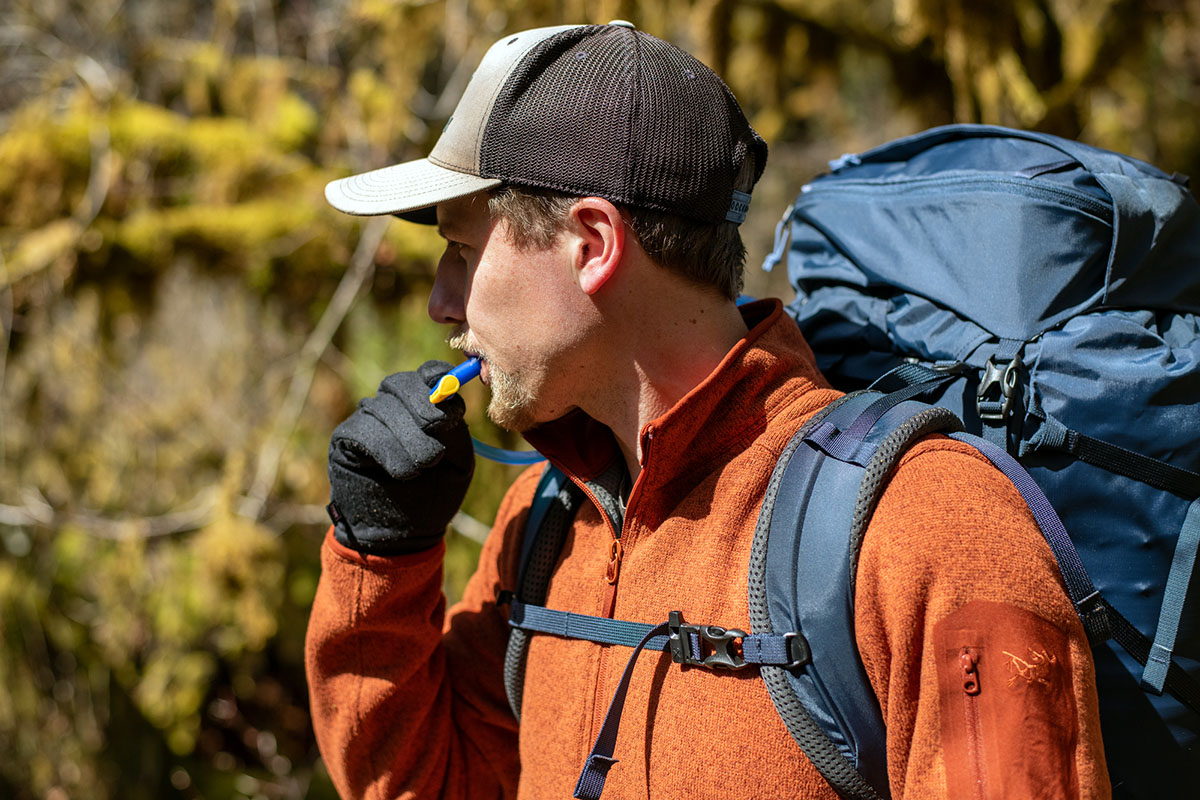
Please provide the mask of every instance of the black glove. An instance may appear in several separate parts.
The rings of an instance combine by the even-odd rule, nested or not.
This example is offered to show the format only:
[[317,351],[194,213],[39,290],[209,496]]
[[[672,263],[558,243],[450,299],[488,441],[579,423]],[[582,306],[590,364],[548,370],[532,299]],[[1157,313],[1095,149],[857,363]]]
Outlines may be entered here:
[[342,544],[366,554],[389,555],[418,552],[436,545],[466,494],[474,469],[474,452],[464,417],[465,403],[457,394],[436,405],[429,401],[430,390],[452,366],[444,361],[428,361],[415,372],[396,373],[384,379],[376,396],[361,400],[358,410],[334,430],[329,451],[329,473],[335,538]]

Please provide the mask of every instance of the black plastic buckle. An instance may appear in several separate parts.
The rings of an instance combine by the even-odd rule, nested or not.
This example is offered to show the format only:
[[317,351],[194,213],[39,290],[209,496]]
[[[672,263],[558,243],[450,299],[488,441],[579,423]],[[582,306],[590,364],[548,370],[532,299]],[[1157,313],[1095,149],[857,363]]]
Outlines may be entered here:
[[[989,356],[977,392],[977,411],[981,420],[993,420],[1006,421],[1011,411],[1017,380],[1017,373],[1020,365],[1019,360],[1015,358],[1002,368]],[[992,391],[998,387],[998,394]]]
[[733,629],[728,630],[714,625],[685,625],[680,611],[673,611],[668,615],[669,643],[673,661],[677,663],[716,668],[739,669],[748,665],[736,647],[747,635],[744,631]]

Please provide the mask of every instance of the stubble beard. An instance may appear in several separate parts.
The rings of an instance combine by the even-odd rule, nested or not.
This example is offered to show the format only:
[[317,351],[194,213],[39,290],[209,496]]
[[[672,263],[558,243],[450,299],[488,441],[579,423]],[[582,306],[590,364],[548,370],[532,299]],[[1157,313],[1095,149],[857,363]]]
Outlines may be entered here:
[[536,421],[534,416],[535,394],[519,374],[503,370],[497,367],[486,354],[479,351],[464,330],[447,338],[447,344],[454,349],[477,353],[488,366],[488,384],[491,391],[491,398],[487,410],[488,417],[499,427],[519,433],[534,427]]

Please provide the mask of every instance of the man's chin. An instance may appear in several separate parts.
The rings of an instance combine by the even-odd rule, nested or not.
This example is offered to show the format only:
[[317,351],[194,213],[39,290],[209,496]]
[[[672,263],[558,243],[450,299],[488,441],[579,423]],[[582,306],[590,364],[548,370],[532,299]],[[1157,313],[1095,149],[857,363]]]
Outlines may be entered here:
[[494,399],[487,408],[487,415],[492,422],[502,429],[519,434],[526,432],[536,426],[537,422],[531,410],[524,407],[513,408],[496,403]]

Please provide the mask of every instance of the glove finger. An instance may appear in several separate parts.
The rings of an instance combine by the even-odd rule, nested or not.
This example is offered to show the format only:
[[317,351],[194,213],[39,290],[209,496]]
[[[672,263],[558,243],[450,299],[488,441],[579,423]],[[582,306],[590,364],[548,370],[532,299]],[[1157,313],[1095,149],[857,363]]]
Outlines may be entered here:
[[396,373],[384,379],[377,395],[360,401],[358,411],[336,428],[331,439],[330,459],[350,469],[365,470],[375,463],[393,479],[408,480],[440,462],[447,450],[467,452],[455,460],[456,472],[474,468],[468,431],[462,419],[466,404],[456,395],[437,405],[428,401],[429,390],[451,367],[445,361],[427,361],[418,371]]
[[425,430],[395,398],[375,398],[381,401],[366,405],[358,412],[376,419],[380,430],[386,431],[385,438],[371,451],[385,471],[394,478],[405,480],[412,478],[420,471],[436,465],[444,455],[445,445]]
[[376,453],[383,449],[392,437],[390,430],[375,415],[363,412],[363,403],[360,403],[359,410],[338,425],[331,436],[329,456],[348,468],[365,469],[372,465],[378,465]]
[[329,461],[363,473],[378,469],[395,479],[409,479],[416,475],[422,464],[429,464],[436,455],[427,451],[432,440],[409,415],[407,410],[394,396],[383,394],[360,401],[358,410],[335,429],[331,439]]
[[435,360],[429,360],[420,365],[415,372],[418,378],[426,385],[427,389],[432,389],[442,377],[450,371],[453,367],[449,362],[433,359]]

